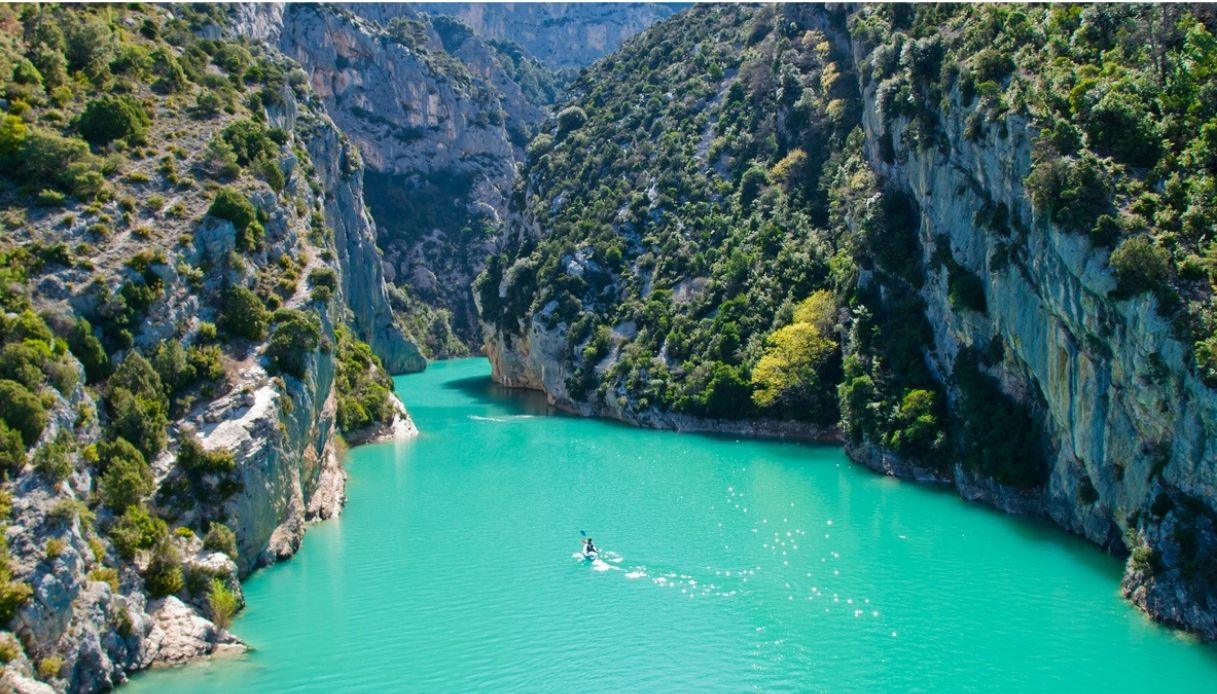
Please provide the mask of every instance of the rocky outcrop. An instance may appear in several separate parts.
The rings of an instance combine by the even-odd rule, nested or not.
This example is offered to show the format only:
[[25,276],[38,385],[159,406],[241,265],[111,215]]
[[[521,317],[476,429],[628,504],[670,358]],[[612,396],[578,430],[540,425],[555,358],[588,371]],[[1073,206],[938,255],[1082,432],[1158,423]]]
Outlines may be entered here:
[[428,12],[453,16],[471,28],[477,35],[486,39],[517,42],[532,55],[553,68],[581,68],[615,51],[624,41],[680,9],[679,6],[655,3],[422,3],[418,6]]
[[167,666],[181,665],[192,661],[203,655],[218,653],[238,653],[246,649],[244,644],[234,637],[202,617],[193,609],[172,595],[149,606],[154,625],[148,637],[149,646],[158,653],[156,664]]

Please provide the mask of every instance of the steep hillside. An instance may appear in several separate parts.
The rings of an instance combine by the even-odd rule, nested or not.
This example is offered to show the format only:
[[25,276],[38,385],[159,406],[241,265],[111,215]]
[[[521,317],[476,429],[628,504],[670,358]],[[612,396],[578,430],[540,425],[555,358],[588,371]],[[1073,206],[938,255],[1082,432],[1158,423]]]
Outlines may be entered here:
[[242,646],[223,629],[243,601],[238,579],[297,550],[307,520],[338,514],[344,498],[338,434],[354,439],[407,434],[410,426],[384,369],[418,370],[426,363],[396,325],[363,198],[361,157],[322,111],[304,73],[274,50],[221,38],[224,13],[194,8],[26,6],[0,7],[0,64],[5,112],[0,123],[0,218],[5,230],[0,245],[0,502],[6,536],[0,558],[0,644],[5,689],[39,691],[39,680],[61,690],[94,691],[111,688],[134,670]]
[[461,354],[477,341],[476,316],[468,287],[494,248],[517,164],[537,122],[547,117],[545,109],[562,91],[551,73],[525,55],[481,42],[464,26],[445,17],[432,20],[408,6],[376,5],[286,5],[238,5],[234,10],[239,34],[273,44],[302,65],[312,89],[340,129],[359,147],[365,166],[366,198],[375,219],[387,277],[402,289],[396,299],[413,336],[433,355]]
[[485,40],[518,43],[527,53],[554,69],[580,69],[614,51],[627,39],[685,6],[674,3],[418,3],[418,7],[430,13],[453,16]]
[[1211,261],[1213,99],[1217,51],[1210,14],[1199,7],[1053,6],[698,7],[652,29],[583,74],[573,89],[581,96],[531,143],[504,255],[491,261],[476,290],[497,380],[539,389],[564,408],[649,425],[819,437],[839,435],[856,459],[884,473],[952,483],[965,496],[1014,512],[1040,514],[1128,559],[1124,592],[1155,617],[1217,639],[1217,512]]

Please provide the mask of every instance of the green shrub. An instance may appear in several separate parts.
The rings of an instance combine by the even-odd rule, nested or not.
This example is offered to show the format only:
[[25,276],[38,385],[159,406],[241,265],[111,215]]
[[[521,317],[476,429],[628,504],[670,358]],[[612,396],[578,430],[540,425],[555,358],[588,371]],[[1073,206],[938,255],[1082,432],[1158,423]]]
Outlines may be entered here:
[[746,206],[751,204],[757,197],[762,189],[769,183],[767,172],[761,167],[754,166],[745,171],[741,179],[739,190],[739,197],[741,205]]
[[204,392],[212,392],[216,384],[225,377],[225,372],[221,358],[222,353],[218,345],[193,345],[187,352],[187,359],[194,372],[195,383],[204,384]]
[[88,382],[95,383],[103,379],[109,374],[110,364],[109,358],[100,341],[94,333],[91,324],[81,316],[76,321],[68,335],[67,341],[70,349],[75,357],[80,361],[84,368]]
[[246,252],[257,249],[265,232],[257,216],[257,211],[245,196],[233,188],[226,187],[219,190],[208,210],[208,215],[231,222],[236,232],[236,248]]
[[218,578],[213,578],[211,582],[208,597],[208,604],[211,621],[221,629],[227,629],[230,625],[239,605],[236,595]]
[[720,362],[713,362],[703,367],[705,375],[701,378],[691,380],[687,387],[686,392],[678,404],[679,409],[698,416],[717,418],[737,418],[747,411],[751,401],[751,388],[747,375],[740,367]]
[[65,663],[63,658],[57,655],[51,655],[38,660],[37,669],[38,678],[42,680],[51,680],[59,677]]
[[1195,342],[1193,346],[1195,367],[1202,380],[1211,387],[1217,387],[1217,335],[1213,335],[1205,339]]
[[171,394],[179,393],[190,387],[196,381],[196,371],[189,359],[188,351],[176,340],[171,339],[159,343],[151,355],[151,363],[165,389]]
[[1078,159],[1067,159],[1047,157],[1037,161],[1027,179],[1026,183],[1033,205],[1039,210],[1046,212],[1053,221],[1063,226],[1066,230],[1081,233],[1089,232],[1101,216],[1109,212],[1111,207],[1112,185],[1110,178],[1092,155]]
[[111,415],[111,428],[119,436],[132,443],[148,459],[154,459],[165,444],[168,419],[168,403],[163,382],[151,363],[136,351],[131,351],[109,379],[107,405]]
[[150,56],[152,67],[152,72],[156,77],[152,85],[155,90],[162,93],[174,93],[183,91],[189,83],[185,72],[173,53],[166,49],[156,49]]
[[1144,292],[1153,292],[1162,287],[1170,278],[1171,259],[1168,251],[1158,246],[1145,236],[1131,236],[1120,242],[1111,254],[1109,262],[1118,284],[1118,292],[1124,296],[1132,296]]
[[163,538],[154,546],[149,563],[143,574],[145,581],[145,586],[151,596],[159,598],[174,594],[182,590],[184,586],[184,580],[180,564],[180,558],[177,548],[169,538]]
[[10,634],[5,633],[0,635],[0,666],[17,659],[22,653],[20,642]]
[[987,304],[983,282],[977,275],[960,266],[952,265],[948,278],[948,298],[952,306],[963,308],[983,314],[987,312]]
[[221,98],[212,89],[203,89],[197,94],[195,105],[193,111],[195,115],[201,118],[209,118],[213,117],[219,113],[223,105]]
[[954,376],[960,395],[955,413],[957,417],[956,440],[962,464],[1003,484],[1023,488],[1036,488],[1046,481],[1049,469],[1042,450],[1042,434],[1028,407],[1014,400],[1003,392],[995,379],[981,371],[974,356],[967,352],[960,352],[955,363]]
[[348,433],[360,430],[375,424],[384,424],[390,422],[395,410],[392,399],[393,384],[378,358],[368,345],[354,337],[346,326],[340,326],[337,330],[336,370],[335,385],[337,397],[337,423],[341,432]]
[[44,555],[47,560],[53,560],[59,557],[67,547],[63,540],[56,538],[47,539],[44,549]]
[[586,112],[583,109],[576,106],[571,106],[560,111],[557,117],[558,135],[561,136],[578,129],[584,126],[588,119]]
[[281,372],[302,378],[307,365],[308,356],[321,345],[321,323],[315,314],[293,309],[281,309],[274,314],[274,326],[266,350],[266,354],[273,368]]
[[151,548],[159,541],[168,535],[168,529],[164,521],[150,514],[146,507],[139,505],[128,506],[108,532],[118,554],[125,559],[130,560],[134,558],[138,550]]
[[43,382],[43,366],[50,357],[49,345],[43,342],[34,340],[25,340],[17,342],[11,342],[0,348],[0,378],[12,380],[20,383],[28,389],[37,390]]
[[87,576],[88,580],[106,583],[110,586],[112,593],[118,593],[120,586],[118,570],[112,567],[100,566],[89,571]]
[[273,157],[278,154],[278,147],[265,125],[248,119],[236,121],[225,127],[221,134],[222,138],[232,147],[237,157],[238,163],[243,166],[247,166],[256,161]]
[[98,446],[100,467],[103,471],[99,483],[99,492],[103,503],[118,512],[124,511],[129,507],[138,505],[143,497],[151,493],[155,487],[152,471],[141,452],[124,439],[120,438],[110,442],[104,442]]
[[225,474],[232,471],[235,467],[235,462],[231,453],[225,449],[207,450],[195,436],[186,436],[181,443],[178,455],[178,462],[187,471],[203,474]]
[[17,116],[7,115],[0,119],[0,164],[14,179],[34,190],[49,187],[81,197],[93,196],[105,186],[105,180],[101,173],[101,160],[91,154],[85,141],[74,138],[66,138],[46,129],[27,125]]
[[162,397],[135,395],[123,388],[115,388],[107,402],[111,415],[111,427],[114,433],[132,442],[146,457],[153,458],[163,449],[166,439],[166,427],[168,423],[168,415],[167,404]]
[[133,144],[142,141],[151,123],[151,119],[140,102],[128,96],[104,95],[90,101],[80,117],[78,128],[84,139],[95,145],[105,145],[117,139],[124,139]]
[[0,382],[0,418],[12,429],[19,433],[24,446],[28,448],[39,438],[48,421],[48,416],[44,405],[37,395],[20,383],[3,378]]
[[221,310],[217,322],[218,326],[227,333],[252,340],[262,339],[265,335],[268,322],[267,312],[261,300],[251,291],[245,287],[233,285],[223,291]]
[[33,591],[29,583],[12,580],[9,552],[6,538],[0,534],[0,623],[8,624],[23,605],[27,603],[32,596]]
[[896,426],[885,442],[895,450],[906,455],[921,456],[928,455],[940,446],[942,429],[938,420],[937,396],[934,392],[923,389],[911,389],[905,393],[895,419]]
[[74,469],[72,456],[75,452],[75,441],[69,432],[60,429],[54,440],[43,445],[35,451],[33,458],[34,467],[42,474],[54,481],[59,482],[68,478]]
[[313,288],[313,295],[314,299],[324,302],[328,300],[338,289],[338,280],[337,275],[332,268],[316,268],[309,273],[308,278],[308,282]]
[[208,550],[222,552],[235,561],[238,557],[238,548],[236,536],[226,524],[212,521],[203,540],[203,547]]
[[19,473],[26,462],[26,453],[21,434],[8,426],[4,421],[0,419],[0,470],[10,477],[14,476]]
[[1088,142],[1096,151],[1110,155],[1133,166],[1151,168],[1161,156],[1162,138],[1138,97],[1112,90],[1106,94],[1086,111],[1084,124]]
[[15,616],[17,611],[29,601],[34,592],[28,583],[5,579],[0,582],[0,620],[7,624]]
[[1014,60],[1007,52],[993,48],[986,48],[977,53],[973,61],[976,82],[1002,82],[1015,68]]
[[44,188],[37,193],[35,199],[38,205],[46,207],[57,207],[62,205],[66,201],[66,196],[62,193],[56,190]]

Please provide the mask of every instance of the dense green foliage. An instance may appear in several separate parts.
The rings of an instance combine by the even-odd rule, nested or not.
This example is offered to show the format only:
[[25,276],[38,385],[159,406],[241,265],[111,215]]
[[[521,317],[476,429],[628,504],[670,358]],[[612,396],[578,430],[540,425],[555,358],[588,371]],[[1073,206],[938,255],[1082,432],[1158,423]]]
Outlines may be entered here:
[[338,341],[336,353],[337,365],[336,381],[337,401],[337,421],[339,430],[344,433],[353,433],[375,426],[390,423],[395,412],[392,380],[385,371],[379,359],[367,344],[357,339],[344,326],[337,330]]
[[153,486],[153,478],[151,469],[142,453],[133,445],[121,437],[111,441],[104,442],[97,446],[98,462],[98,470],[100,474],[99,491],[104,504],[120,513],[132,506],[138,505],[143,497],[151,493]]
[[[267,338],[267,364],[286,373],[302,371],[303,356],[326,346],[320,326],[345,320],[344,308],[328,300],[340,290],[334,235],[324,228],[325,195],[309,155],[320,105],[310,99],[305,75],[266,44],[218,36],[213,29],[228,22],[224,8],[203,6],[25,4],[0,7],[0,323],[0,517],[9,516],[8,489],[50,491],[50,511],[40,520],[38,506],[22,505],[21,562],[9,569],[7,548],[0,558],[0,621],[8,622],[42,573],[70,571],[132,594],[140,566],[146,591],[154,596],[180,594],[228,619],[240,599],[183,574],[183,538],[206,531],[205,546],[237,557],[237,538],[226,522],[225,502],[243,487],[231,452],[204,446],[186,420],[202,414],[199,404],[225,392],[228,374],[258,357]],[[35,636],[24,647],[38,649],[42,677],[60,673],[64,662]],[[285,108],[290,95],[297,123],[290,132],[269,126],[267,108]],[[294,384],[256,374],[285,393],[284,412],[291,413]],[[271,216],[285,216],[291,232],[266,239]],[[68,548],[80,545],[59,532],[70,524],[90,548],[79,557]],[[300,300],[299,285],[309,269],[315,303]],[[109,614],[125,637],[132,626],[125,611]],[[224,239],[215,221],[232,222],[236,238]],[[26,538],[55,531],[32,547]],[[166,521],[189,525],[170,534]],[[313,220],[313,233],[295,233]]]
[[315,313],[296,309],[281,309],[273,315],[273,327],[266,350],[266,354],[273,368],[281,372],[298,377],[303,377],[309,358],[315,350],[324,345],[320,322]]
[[151,122],[150,118],[141,103],[128,96],[105,95],[89,101],[80,117],[78,127],[83,138],[95,145],[105,145],[123,137],[129,144],[137,144],[142,141]]
[[9,379],[0,379],[0,411],[5,422],[20,435],[25,446],[30,446],[38,439],[47,423],[47,411],[41,400],[23,384]]
[[[971,220],[979,233],[998,237],[990,272],[1025,263],[1031,235],[1057,230],[1086,238],[1117,279],[1111,302],[1153,295],[1181,338],[1194,345],[1196,371],[1217,385],[1217,258],[1211,236],[1217,217],[1217,42],[1212,15],[1179,5],[874,5],[826,10],[836,34],[830,39],[803,7],[698,7],[640,37],[586,72],[571,88],[577,96],[528,147],[529,160],[514,204],[539,235],[524,231],[493,259],[475,287],[484,316],[509,344],[535,328],[566,337],[567,394],[615,412],[673,411],[706,417],[795,419],[841,426],[851,443],[874,443],[947,474],[951,462],[1013,487],[1037,487],[1046,481],[1042,401],[1033,389],[1012,399],[994,377],[1006,355],[1002,341],[967,346],[955,364],[927,364],[934,338],[922,297],[941,286],[954,313],[989,314],[991,282],[951,256],[950,240],[923,229],[915,200],[888,184],[863,153],[859,84],[874,96],[874,159],[897,167],[913,149],[930,159],[973,140],[1031,159],[1023,205],[989,202]],[[818,325],[798,317],[800,300],[822,294],[840,311]],[[854,42],[855,56],[842,55],[842,40]]]
[[239,606],[235,593],[231,590],[219,578],[213,578],[210,584],[207,599],[210,619],[219,629],[225,629],[231,625],[231,621]]
[[[817,289],[831,288],[830,263],[844,241],[827,223],[826,153],[841,146],[858,121],[858,103],[852,100],[845,60],[822,33],[802,25],[782,8],[699,7],[680,19],[679,31],[652,30],[582,75],[572,89],[585,95],[558,115],[551,132],[539,135],[530,146],[523,211],[549,234],[542,240],[523,239],[503,257],[493,258],[477,286],[484,317],[510,331],[530,317],[551,326],[568,325],[571,395],[613,398],[630,410],[663,409],[710,417],[762,416],[836,422],[835,377],[816,369],[794,368],[806,382],[785,384],[783,396],[753,398],[753,370],[764,354],[770,334],[791,324],[795,306]],[[816,348],[815,363],[839,364],[836,335],[825,335],[831,356]],[[595,368],[610,355],[616,356],[610,369]]]
[[213,551],[223,552],[235,561],[238,556],[238,549],[236,537],[232,530],[225,524],[217,522],[211,522],[203,541],[204,548]]
[[248,252],[257,249],[265,233],[255,208],[239,191],[226,187],[219,190],[208,211],[209,215],[232,223],[236,233],[236,249]]
[[232,455],[229,451],[222,449],[211,450],[205,449],[200,441],[191,435],[182,440],[178,454],[179,463],[186,471],[207,474],[226,474],[234,469],[235,463]]
[[220,313],[217,323],[220,328],[232,335],[252,340],[261,339],[265,334],[269,320],[269,316],[260,298],[246,287],[235,285],[228,288],[223,292]]
[[[872,49],[867,62],[886,118],[905,117],[912,122],[904,137],[925,145],[942,144],[943,103],[955,93],[961,107],[969,111],[967,137],[1006,136],[1017,122],[1027,121],[1039,132],[1025,189],[1038,216],[1069,232],[1087,235],[1098,248],[1112,248],[1111,266],[1119,281],[1115,299],[1128,299],[1149,291],[1158,298],[1158,311],[1171,319],[1179,336],[1194,344],[1199,374],[1217,385],[1212,337],[1217,331],[1217,307],[1214,303],[1217,257],[1211,234],[1217,214],[1217,38],[1213,14],[1180,4],[920,6],[908,9],[878,6],[850,15],[850,33]],[[1002,208],[1000,224],[990,225],[999,233],[1022,233],[1030,222]]]

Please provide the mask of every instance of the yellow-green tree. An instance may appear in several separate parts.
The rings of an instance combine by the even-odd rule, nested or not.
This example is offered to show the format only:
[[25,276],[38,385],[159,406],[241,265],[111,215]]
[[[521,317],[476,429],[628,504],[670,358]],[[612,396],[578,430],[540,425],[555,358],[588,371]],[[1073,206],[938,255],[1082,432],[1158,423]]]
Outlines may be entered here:
[[788,412],[804,409],[810,418],[818,418],[825,394],[832,390],[832,382],[824,378],[825,368],[836,361],[837,343],[832,330],[836,306],[832,294],[822,290],[814,293],[795,307],[792,323],[775,331],[767,338],[765,352],[752,370],[753,401],[760,408]]

